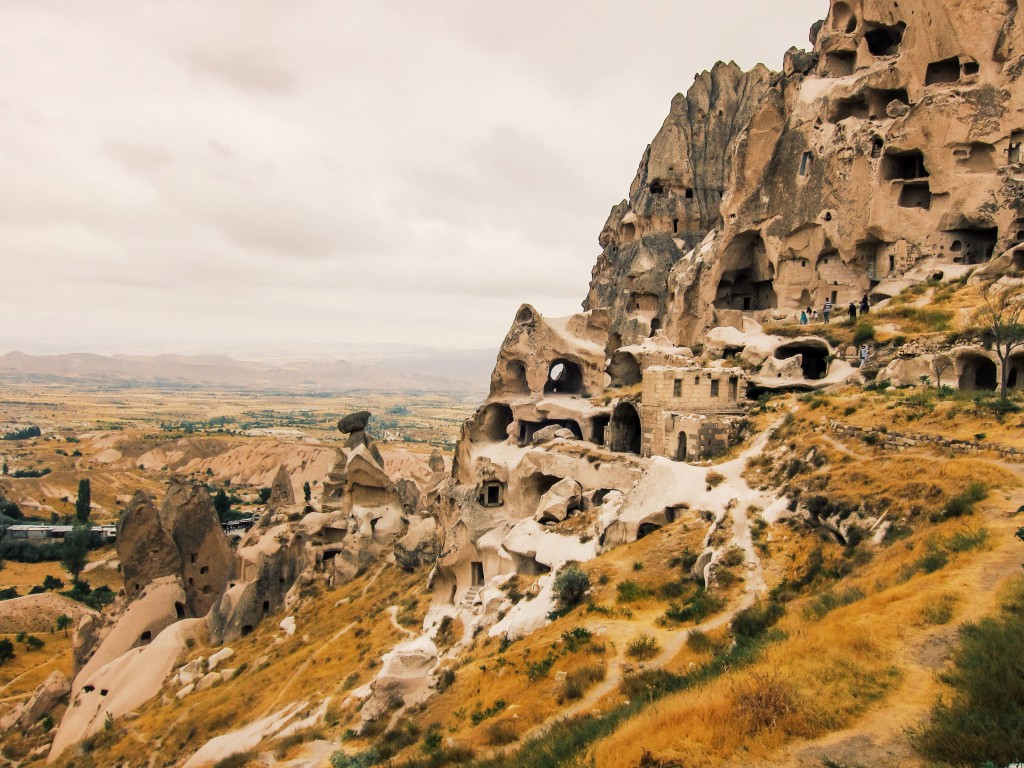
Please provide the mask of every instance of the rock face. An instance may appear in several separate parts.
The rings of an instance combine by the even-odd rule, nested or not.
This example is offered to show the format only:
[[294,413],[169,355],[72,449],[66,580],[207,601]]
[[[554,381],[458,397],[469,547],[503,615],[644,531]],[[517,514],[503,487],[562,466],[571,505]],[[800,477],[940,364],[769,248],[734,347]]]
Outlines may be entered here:
[[28,700],[14,708],[0,720],[0,731],[5,733],[25,729],[36,723],[62,699],[70,693],[71,685],[67,678],[62,672],[55,670],[36,689]]
[[177,577],[186,595],[181,615],[204,616],[223,589],[230,572],[232,558],[230,548],[207,490],[204,486],[175,478],[171,482],[159,514],[145,493],[136,493],[118,524],[117,550],[121,561],[126,594],[130,602],[136,600],[152,581],[166,577]]
[[268,500],[268,506],[272,509],[295,504],[295,497],[290,476],[284,466],[280,466],[272,483],[270,496]]
[[670,270],[686,253],[698,245],[711,230],[722,227],[722,200],[730,179],[736,145],[767,94],[771,74],[763,65],[745,73],[735,64],[718,63],[711,71],[699,74],[687,94],[674,97],[667,119],[642,159],[627,200],[614,207],[599,237],[603,251],[598,259],[584,309],[606,308],[610,315],[610,329],[617,339],[613,347],[637,343],[663,327],[669,310],[664,289]]
[[[816,38],[813,53],[789,52],[785,72],[774,77],[737,137],[716,231],[699,247],[674,261],[664,313],[656,316],[674,344],[693,345],[713,326],[740,325],[743,319],[793,318],[805,307],[821,308],[828,299],[840,309],[867,296],[876,303],[927,277],[954,277],[1024,244],[1024,217],[1019,205],[1024,178],[1024,135],[1017,115],[1024,99],[1018,86],[1020,21],[1003,0],[883,3],[835,1]],[[607,305],[595,299],[634,291],[628,276],[609,282],[600,262],[586,307]]]

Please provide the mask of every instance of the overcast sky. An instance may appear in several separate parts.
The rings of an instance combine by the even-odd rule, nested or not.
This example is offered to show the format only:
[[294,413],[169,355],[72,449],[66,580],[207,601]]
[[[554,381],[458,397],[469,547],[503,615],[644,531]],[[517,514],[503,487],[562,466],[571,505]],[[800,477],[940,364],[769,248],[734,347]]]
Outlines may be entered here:
[[808,27],[827,12],[827,0],[601,1],[375,0],[363,1],[157,0],[0,0],[0,351],[251,351],[263,346],[398,342],[468,348],[497,346],[520,303],[531,302],[546,316],[578,312],[599,247],[596,239],[611,206],[625,197],[644,148],[659,128],[673,96],[719,59],[779,68],[788,46],[807,47]]

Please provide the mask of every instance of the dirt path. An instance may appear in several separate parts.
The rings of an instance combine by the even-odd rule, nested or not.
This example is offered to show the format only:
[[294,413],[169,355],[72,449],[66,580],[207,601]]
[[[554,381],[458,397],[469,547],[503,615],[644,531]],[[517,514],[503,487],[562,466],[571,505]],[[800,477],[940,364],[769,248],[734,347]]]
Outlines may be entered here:
[[359,622],[351,622],[322,644],[314,653],[295,669],[291,676],[281,686],[277,695],[273,700],[263,711],[260,717],[266,717],[277,707],[287,692],[302,673],[315,661],[322,656],[326,649],[355,626]]
[[394,627],[399,631],[405,634],[408,638],[412,638],[418,635],[400,624],[397,618],[399,609],[393,605],[388,607],[387,612]]
[[[760,434],[746,451],[728,462],[708,468],[724,476],[737,491],[726,517],[731,519],[734,543],[743,549],[747,567],[744,572],[744,589],[723,612],[696,626],[678,630],[649,628],[651,634],[655,634],[662,648],[657,656],[646,663],[646,668],[658,668],[667,664],[680,652],[693,631],[709,632],[726,625],[741,611],[752,605],[759,595],[767,591],[761,560],[753,544],[750,528],[749,512],[752,506],[761,506],[775,500],[775,496],[751,489],[743,476],[748,460],[764,451],[772,430],[782,422],[781,418]],[[526,732],[520,740],[525,741],[543,734],[557,721],[595,710],[600,702],[618,688],[624,676],[624,667],[633,665],[626,659],[618,657],[610,661],[605,680],[593,687],[577,702],[561,710]],[[631,634],[637,627],[628,621],[614,621],[611,627]],[[495,750],[494,754],[500,754],[504,750]]]

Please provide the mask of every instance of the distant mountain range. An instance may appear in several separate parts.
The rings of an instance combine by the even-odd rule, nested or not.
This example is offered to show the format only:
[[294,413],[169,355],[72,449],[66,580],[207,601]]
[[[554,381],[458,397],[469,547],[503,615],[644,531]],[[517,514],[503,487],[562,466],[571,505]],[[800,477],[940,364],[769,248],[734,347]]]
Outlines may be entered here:
[[70,382],[100,386],[154,386],[180,388],[202,387],[313,392],[354,390],[475,392],[486,391],[496,354],[493,350],[452,351],[426,350],[422,352],[386,356],[377,360],[365,359],[353,363],[345,360],[268,362],[237,360],[225,355],[101,355],[85,353],[30,355],[15,351],[0,356],[0,382]]

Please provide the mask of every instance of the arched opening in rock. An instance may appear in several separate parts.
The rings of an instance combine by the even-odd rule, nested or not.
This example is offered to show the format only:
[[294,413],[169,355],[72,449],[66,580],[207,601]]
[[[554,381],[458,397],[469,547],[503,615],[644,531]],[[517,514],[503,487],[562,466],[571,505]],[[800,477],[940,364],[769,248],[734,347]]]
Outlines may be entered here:
[[573,420],[552,420],[532,421],[520,420],[519,425],[520,429],[519,434],[519,443],[522,448],[529,445],[533,440],[535,434],[542,429],[551,426],[555,426],[567,429],[571,431],[576,439],[583,440],[582,431],[578,423]]
[[591,440],[594,444],[603,446],[605,444],[607,427],[610,421],[610,415],[603,414],[595,417],[591,420]]
[[270,611],[270,603],[267,599],[262,604],[262,614],[267,615]]
[[749,232],[736,237],[723,254],[723,273],[718,286],[714,304],[717,309],[747,311],[758,311],[777,308],[778,304],[773,284],[774,270],[767,258],[766,245],[758,232]]
[[675,455],[675,461],[685,462],[688,458],[688,453],[687,436],[685,432],[680,432],[677,439],[677,445]]
[[545,394],[573,394],[578,395],[583,394],[583,376],[581,367],[577,363],[561,358],[554,361],[550,367],[547,381],[544,388]]
[[642,539],[651,534],[661,529],[662,526],[652,523],[643,523],[638,527],[637,540]]
[[926,167],[923,153],[919,150],[912,150],[902,152],[894,151],[886,153],[882,162],[883,175],[886,180],[909,180],[927,178],[929,174]]
[[975,391],[995,391],[998,385],[998,370],[995,362],[982,355],[973,353],[962,353],[958,359],[960,369],[959,386],[960,390]]
[[930,210],[932,201],[932,196],[928,182],[918,182],[906,183],[902,185],[898,202],[899,207],[906,208],[916,208],[924,210]]
[[535,315],[533,310],[528,306],[524,304],[518,311],[514,321],[515,326],[529,323],[535,321]]
[[638,360],[633,354],[619,350],[613,354],[607,371],[610,377],[612,387],[622,387],[631,386],[641,383],[642,373]]
[[641,451],[642,428],[640,416],[636,408],[630,403],[624,402],[618,404],[614,409],[611,420],[611,430],[612,434],[611,449],[616,452],[629,453],[639,455]]
[[248,624],[243,626],[241,630],[241,634],[243,637],[251,634],[253,630],[253,626]]
[[651,328],[650,335],[651,337],[655,336],[657,332],[661,329],[661,322],[658,318],[654,318],[651,322]]
[[851,98],[839,99],[831,104],[829,121],[833,123],[837,123],[850,118],[865,120],[871,116],[870,111],[870,107],[866,99],[862,97],[853,97]]
[[826,72],[824,76],[834,78],[845,77],[854,73],[856,66],[856,51],[846,50],[839,50],[826,53],[825,58]]
[[504,501],[504,485],[500,482],[493,481],[484,483],[478,496],[478,502],[485,507],[499,507],[503,505]]
[[530,390],[526,373],[526,367],[524,362],[517,360],[512,360],[507,364],[506,373],[504,377],[505,391],[509,394],[529,394]]
[[655,195],[660,195],[664,193],[665,189],[663,182],[659,179],[655,179],[650,182],[649,187],[650,194]]
[[508,429],[514,421],[514,416],[511,407],[503,403],[491,403],[483,408],[476,418],[474,428],[471,434],[471,439],[475,442],[504,442],[508,437]]
[[908,92],[904,89],[879,89],[871,88],[866,91],[870,119],[885,119],[888,115],[888,107],[893,102],[898,102],[909,107],[910,103]]
[[828,372],[829,359],[829,351],[824,342],[807,341],[795,342],[781,345],[775,352],[775,358],[781,360],[789,359],[801,355],[801,368],[804,378],[812,380],[819,380],[825,378]]
[[833,5],[832,10],[831,26],[833,30],[850,34],[854,32],[857,26],[857,18],[853,10],[849,4],[841,0]]
[[636,233],[636,226],[632,223],[628,223],[621,226],[620,238],[623,245],[627,245],[631,244],[635,241]]
[[946,59],[934,62],[928,65],[926,70],[925,85],[930,85],[956,82],[960,79],[961,69],[959,57],[953,57]]
[[868,31],[864,34],[870,54],[880,57],[896,55],[901,46],[906,28],[906,24],[901,21],[894,25],[886,25],[878,23],[870,23]]
[[614,352],[622,347],[622,341],[621,337],[618,333],[614,332],[609,335],[609,337],[606,346],[606,358],[611,358]]
[[479,561],[473,561],[471,564],[471,581],[473,587],[479,587],[483,586],[485,579],[483,562]]
[[176,602],[174,603],[176,618],[181,619],[185,618],[186,613],[184,604],[180,602]]
[[148,630],[145,631],[140,634],[140,643],[145,644],[151,642],[152,638],[152,632]]
[[1024,389],[1024,355],[1015,355],[1010,357],[1007,363],[1008,368],[1007,379],[1007,385],[1008,389]]

